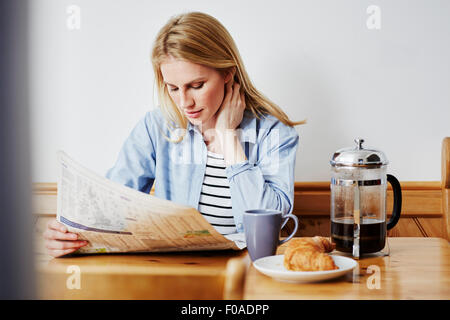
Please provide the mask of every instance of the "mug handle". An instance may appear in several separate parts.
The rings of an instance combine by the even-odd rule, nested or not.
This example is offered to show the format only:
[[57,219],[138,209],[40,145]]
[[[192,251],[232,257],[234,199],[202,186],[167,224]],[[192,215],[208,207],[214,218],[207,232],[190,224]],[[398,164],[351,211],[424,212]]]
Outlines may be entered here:
[[294,230],[293,231],[286,239],[280,240],[279,241],[279,245],[280,245],[288,241],[296,234],[298,227],[298,219],[295,215],[291,214],[289,214],[284,217],[287,218],[286,221],[287,223],[288,218],[292,218],[294,220],[295,224]]

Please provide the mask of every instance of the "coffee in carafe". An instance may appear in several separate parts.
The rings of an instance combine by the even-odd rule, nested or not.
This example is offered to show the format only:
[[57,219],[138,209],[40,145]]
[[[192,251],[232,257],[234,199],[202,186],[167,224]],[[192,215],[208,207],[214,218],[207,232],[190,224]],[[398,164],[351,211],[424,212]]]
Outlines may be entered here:
[[[380,151],[362,148],[363,139],[355,139],[356,147],[352,148],[341,149],[335,152],[331,161],[332,168],[331,189],[331,237],[336,246],[336,250],[349,253],[358,258],[363,254],[372,253],[380,251],[385,247],[387,230],[393,228],[400,218],[401,206],[401,189],[398,180],[393,176],[386,173],[388,161],[385,155]],[[386,223],[386,191],[388,182],[392,185],[394,196],[394,206],[391,219]]]
[[[369,219],[363,218],[360,223],[360,254],[372,253],[380,251],[385,247],[386,231],[386,222],[375,219]],[[342,219],[336,219],[331,221],[331,233],[333,242],[336,244],[336,250],[349,253],[353,252],[354,219],[344,218]]]

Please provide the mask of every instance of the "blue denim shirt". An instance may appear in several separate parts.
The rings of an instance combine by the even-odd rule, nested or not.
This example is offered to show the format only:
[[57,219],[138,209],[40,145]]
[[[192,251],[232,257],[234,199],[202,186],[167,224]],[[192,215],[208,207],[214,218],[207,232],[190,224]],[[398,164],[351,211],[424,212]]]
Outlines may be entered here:
[[[202,135],[197,127],[189,123],[184,139],[178,143],[170,142],[165,137],[174,137],[159,108],[146,113],[145,117],[138,123],[124,143],[114,166],[106,174],[107,178],[148,194],[155,183],[154,196],[198,209],[201,190],[206,167],[207,148]],[[251,209],[277,209],[286,214],[292,212],[293,208],[295,165],[296,152],[299,138],[295,129],[285,125],[276,118],[269,115],[260,119],[255,118],[251,112],[246,110],[242,121],[237,130],[239,139],[248,160],[226,167],[226,173],[230,186],[233,216],[238,232],[243,232],[243,211]]]

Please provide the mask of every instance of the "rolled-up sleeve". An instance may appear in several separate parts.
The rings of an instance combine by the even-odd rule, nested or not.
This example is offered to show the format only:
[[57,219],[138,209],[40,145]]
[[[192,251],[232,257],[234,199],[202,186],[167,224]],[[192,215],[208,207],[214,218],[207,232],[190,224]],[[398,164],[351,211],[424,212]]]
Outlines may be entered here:
[[142,192],[149,193],[155,179],[155,171],[156,161],[154,141],[152,141],[149,127],[151,123],[151,113],[149,112],[140,120],[124,143],[119,153],[118,159],[113,167],[107,171],[106,178]]
[[274,209],[279,210],[284,214],[291,213],[293,209],[295,169],[296,154],[298,145],[299,138],[297,133],[294,128],[285,126],[281,124],[272,128],[269,132],[258,144],[258,159],[255,163],[251,163],[247,160],[227,167],[226,172],[229,181],[232,200],[233,211],[238,232],[243,232],[242,219],[242,215],[245,210],[256,209]]

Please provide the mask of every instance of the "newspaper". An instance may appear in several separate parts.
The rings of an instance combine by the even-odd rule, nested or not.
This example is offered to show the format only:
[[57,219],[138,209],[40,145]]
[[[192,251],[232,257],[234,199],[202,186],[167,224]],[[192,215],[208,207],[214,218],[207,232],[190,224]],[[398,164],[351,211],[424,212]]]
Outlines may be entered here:
[[239,250],[245,247],[245,237],[240,233],[224,236],[217,232],[196,209],[152,196],[117,183],[94,173],[80,165],[63,152],[59,150],[58,155],[59,170],[57,202],[57,220],[67,226],[69,231],[78,234],[80,240],[86,240],[90,243],[76,251],[76,253],[148,252],[192,251],[205,250],[219,250],[230,249]]

